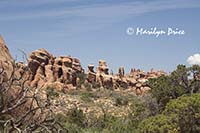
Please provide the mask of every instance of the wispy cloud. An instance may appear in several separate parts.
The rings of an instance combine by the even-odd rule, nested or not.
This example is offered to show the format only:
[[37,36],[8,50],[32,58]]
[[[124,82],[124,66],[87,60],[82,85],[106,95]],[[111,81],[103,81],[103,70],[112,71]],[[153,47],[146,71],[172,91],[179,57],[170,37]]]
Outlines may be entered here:
[[35,20],[39,22],[45,21],[51,28],[53,27],[53,30],[47,28],[43,28],[39,31],[37,31],[37,34],[52,36],[55,32],[61,36],[68,34],[79,34],[82,32],[100,29],[103,27],[111,25],[111,24],[125,20],[128,18],[132,17],[146,13],[177,9],[188,8],[200,8],[200,0],[170,0],[166,1],[160,0],[142,1],[144,2],[138,1],[114,2],[87,2],[83,4],[83,0],[21,0],[20,2],[17,0],[7,0],[0,3],[0,21],[5,22],[14,22],[12,21],[21,22],[30,22]]
[[50,4],[61,3],[66,2],[70,2],[81,1],[79,0],[19,0],[21,1],[17,0],[1,0],[0,3],[3,4],[19,5],[33,5],[31,6],[36,5]]
[[[166,10],[170,10],[184,8],[199,8],[200,6],[200,1],[198,0],[167,0],[169,1],[153,0],[155,1],[141,2],[136,1],[134,2],[117,3],[108,4],[104,3],[98,4],[84,5],[84,6],[77,4],[76,6],[70,7],[55,7],[54,9],[48,10],[44,10],[40,9],[36,10],[30,10],[27,12],[9,12],[11,13],[1,12],[0,15],[0,20],[3,21],[7,20],[28,19],[39,19],[44,17],[48,17],[71,16],[93,17],[98,19],[103,19],[122,18],[132,15],[139,15],[145,13],[159,11]],[[30,6],[36,6],[49,3],[57,3],[62,2],[79,1],[77,0],[57,0],[59,1],[51,0],[46,0],[42,1],[36,0],[36,1],[29,3],[31,2],[21,2]],[[7,2],[7,3],[9,7],[9,3]],[[20,7],[19,3],[18,4]]]

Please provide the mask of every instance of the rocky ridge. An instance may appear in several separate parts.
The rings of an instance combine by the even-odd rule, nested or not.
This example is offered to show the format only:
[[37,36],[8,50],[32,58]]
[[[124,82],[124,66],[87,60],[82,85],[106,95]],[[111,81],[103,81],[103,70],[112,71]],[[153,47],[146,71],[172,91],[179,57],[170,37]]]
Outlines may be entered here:
[[[127,89],[131,89],[137,93],[135,94],[142,94],[151,89],[144,83],[149,79],[158,77],[167,74],[163,71],[154,71],[152,68],[150,72],[145,72],[139,69],[131,69],[130,74],[125,74],[124,67],[119,67],[118,74],[113,74],[113,72],[109,73],[109,69],[105,60],[99,60],[99,64],[96,68],[96,71],[94,71],[94,65],[89,63],[87,73],[84,73],[84,69],[82,67],[79,59],[69,56],[63,56],[55,57],[45,49],[39,49],[30,53],[28,60],[28,65],[21,63],[22,62],[17,63],[20,69],[17,69],[18,73],[23,73],[29,69],[28,73],[30,77],[29,79],[29,83],[31,87],[37,87],[41,88],[52,87],[58,90],[65,89],[65,90],[76,89],[81,79],[79,75],[86,75],[86,79],[82,84],[90,84],[91,88],[100,87],[116,90],[120,88]],[[12,69],[12,64],[13,60],[1,36],[0,40],[0,44],[1,50],[0,55],[1,59],[0,64],[5,66],[0,68],[6,67],[10,69],[6,69],[4,78],[11,76]],[[82,86],[83,90],[85,88]]]
[[[80,79],[79,75],[82,74],[84,75],[84,70],[81,65],[80,60],[76,58],[68,56],[63,56],[55,57],[44,49],[38,49],[30,54],[28,61],[28,67],[31,71],[30,86],[33,87],[50,86],[54,87],[59,90],[63,88],[68,90],[76,88],[79,83]],[[99,60],[99,64],[96,68],[96,71],[94,71],[94,65],[90,64],[88,65],[88,69],[86,75],[86,80],[82,84],[90,84],[91,88],[100,87],[111,89],[117,89],[121,88],[126,89],[131,89],[138,94],[142,94],[150,89],[145,83],[149,78],[155,78],[165,74],[165,71],[154,71],[152,68],[150,72],[145,72],[139,69],[131,69],[130,74],[125,74],[124,67],[119,67],[118,74],[109,73],[109,69],[105,60]]]
[[131,70],[130,74],[125,74],[125,72],[124,67],[119,67],[118,72],[117,74],[113,74],[112,71],[109,75],[109,69],[107,66],[107,65],[106,61],[100,59],[99,64],[96,69],[96,73],[94,70],[94,65],[90,64],[88,65],[87,80],[89,83],[94,84],[94,83],[99,85],[99,87],[109,88],[116,89],[122,88],[125,89],[131,89],[137,93],[135,94],[142,94],[151,89],[144,83],[149,80],[148,79],[152,78],[156,78],[162,75],[163,75],[167,74],[163,71],[154,71],[152,68],[150,72],[147,72],[147,73],[139,69],[131,69]]

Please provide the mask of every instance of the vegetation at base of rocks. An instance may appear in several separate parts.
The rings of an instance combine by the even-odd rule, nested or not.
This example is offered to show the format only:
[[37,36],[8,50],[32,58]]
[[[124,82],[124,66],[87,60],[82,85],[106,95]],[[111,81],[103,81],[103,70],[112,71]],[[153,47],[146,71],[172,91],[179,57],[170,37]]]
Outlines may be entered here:
[[[131,109],[127,117],[116,117],[112,115],[105,111],[103,115],[101,117],[97,118],[92,118],[93,122],[89,124],[86,122],[91,121],[85,117],[80,112],[82,111],[76,111],[74,112],[78,114],[76,115],[69,115],[72,116],[79,116],[80,120],[83,120],[81,124],[77,124],[75,123],[79,121],[70,121],[73,126],[72,127],[76,126],[76,129],[79,129],[79,132],[118,132],[151,132],[149,133],[160,132],[179,133],[186,132],[199,132],[200,130],[200,93],[195,94],[189,95],[190,94],[185,94],[181,96],[176,99],[173,99],[168,102],[164,110],[160,113],[154,114],[152,116],[151,111],[152,111],[145,103],[141,102],[144,101],[144,97],[140,97],[143,99],[136,101],[135,100],[131,106]],[[80,119],[83,118],[85,119]],[[70,124],[65,124],[68,125]]]
[[79,73],[76,75],[79,80],[79,81],[76,88],[79,89],[81,89],[81,85],[83,85],[85,83],[86,79],[86,74],[82,73]]
[[[85,75],[79,75],[79,88],[70,91],[66,93],[62,92],[50,87],[45,88],[44,94],[48,97],[46,102],[40,94],[43,91],[36,88],[27,89],[27,91],[35,90],[34,91],[33,95],[25,95],[34,99],[29,102],[37,101],[33,104],[37,104],[36,108],[31,108],[21,116],[16,118],[10,112],[17,114],[14,109],[5,113],[5,101],[6,97],[0,89],[0,132],[16,132],[20,131],[27,132],[59,132],[64,133],[68,132],[77,133],[85,133],[89,132],[93,133],[133,133],[151,133],[158,132],[175,133],[196,132],[200,132],[200,67],[196,65],[187,68],[185,65],[178,65],[176,70],[174,70],[171,74],[150,80],[146,83],[151,89],[149,93],[139,96],[132,92],[124,88],[117,90],[96,87],[94,88],[85,81]],[[28,113],[32,113],[31,109],[37,109],[39,110],[38,114],[43,114],[39,117],[36,117],[38,112],[33,112],[33,114],[29,116],[24,114]],[[8,108],[13,106],[12,101],[17,99],[17,98],[10,99]],[[1,87],[7,88],[7,83],[3,83]],[[26,86],[20,86],[23,88],[20,94],[24,92]],[[82,85],[86,88],[84,90],[80,89]],[[23,109],[24,104],[22,102],[22,108],[20,104],[19,106]],[[15,85],[8,82],[8,84]]]
[[116,97],[115,102],[116,106],[127,105],[128,105],[128,99],[127,99],[124,97]]
[[80,93],[80,95],[81,100],[82,100],[86,102],[92,102],[92,100],[95,96],[92,92],[88,91],[87,91]]
[[59,94],[56,90],[56,89],[51,87],[47,87],[46,90],[47,97],[58,97],[59,95]]
[[79,109],[76,107],[70,110],[64,114],[57,114],[56,116],[56,120],[62,123],[62,126],[67,129],[68,129],[69,132],[107,132],[111,133],[120,132],[132,132],[137,130],[135,130],[137,126],[137,125],[141,119],[145,116],[143,112],[144,112],[144,106],[141,106],[143,105],[138,103],[131,106],[134,108],[126,118],[117,117],[112,115],[102,108],[103,113],[100,117],[94,116],[90,118],[88,118],[84,115],[83,111]]

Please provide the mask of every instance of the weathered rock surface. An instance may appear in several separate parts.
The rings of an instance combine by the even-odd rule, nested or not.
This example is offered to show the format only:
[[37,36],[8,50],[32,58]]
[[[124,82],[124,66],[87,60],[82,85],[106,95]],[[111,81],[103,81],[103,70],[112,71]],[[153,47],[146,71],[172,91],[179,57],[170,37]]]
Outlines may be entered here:
[[105,60],[99,60],[99,64],[96,70],[96,73],[100,75],[101,74],[103,74],[108,75],[109,73],[108,74],[109,67],[108,69],[107,64]]
[[44,49],[40,49],[31,53],[28,60],[28,66],[30,69],[32,73],[31,78],[31,86],[34,87],[42,87],[44,84],[49,83],[47,84],[58,81],[59,82],[63,85],[66,84],[71,84],[74,86],[76,86],[77,82],[77,74],[82,73],[83,73],[83,69],[81,65],[79,60],[75,58],[67,56],[63,56],[55,57],[47,51]]
[[94,65],[88,65],[88,69],[87,78],[88,82],[92,83],[95,82],[99,84],[100,86],[100,87],[116,89],[119,88],[129,89],[133,89],[136,93],[137,94],[142,94],[146,92],[151,89],[144,83],[149,80],[148,79],[152,78],[156,78],[162,75],[163,75],[167,74],[163,71],[154,71],[152,68],[149,73],[148,71],[147,73],[139,69],[137,70],[132,68],[130,74],[125,74],[125,72],[124,67],[119,67],[118,74],[110,74],[108,73],[109,69],[105,60],[101,60],[100,59],[99,64],[96,69],[96,72],[94,72]]
[[93,64],[89,64],[88,67],[87,79],[89,83],[93,83],[96,82],[96,73],[94,71],[94,65]]
[[13,65],[14,61],[3,39],[0,34],[0,83],[4,82],[2,81],[8,81],[6,80],[10,79],[11,76],[13,71]]

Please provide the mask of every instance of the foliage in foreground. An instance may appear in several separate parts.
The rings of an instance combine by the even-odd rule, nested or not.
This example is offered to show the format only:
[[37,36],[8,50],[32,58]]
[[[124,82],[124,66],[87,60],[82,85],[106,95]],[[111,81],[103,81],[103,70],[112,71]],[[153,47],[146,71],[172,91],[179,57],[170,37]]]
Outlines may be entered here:
[[171,73],[171,74],[166,76],[162,76],[158,78],[149,80],[147,84],[150,86],[152,96],[156,98],[159,105],[160,111],[163,111],[166,105],[170,100],[171,99],[175,99],[185,94],[189,94],[198,93],[200,92],[200,66],[196,65],[195,65],[191,67],[187,67],[184,65],[178,65],[176,70]]
[[185,95],[178,98],[179,99],[172,100],[168,103],[164,111],[160,114],[153,117],[151,117],[142,121],[139,126],[139,131],[142,132],[173,132],[171,133],[178,132],[182,132],[180,133],[188,132],[192,133],[193,132],[199,132],[200,130],[200,94],[194,94],[190,96]]

